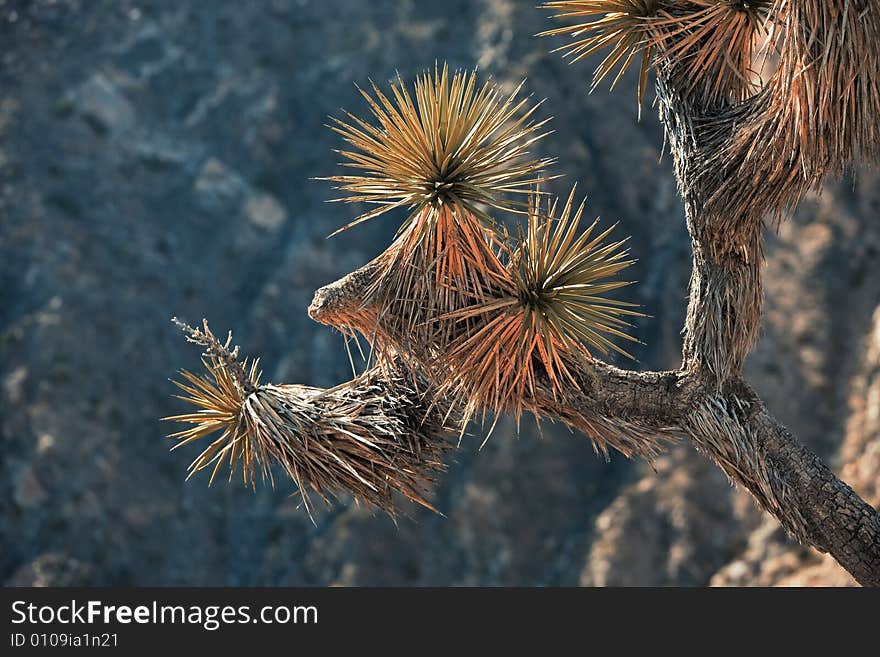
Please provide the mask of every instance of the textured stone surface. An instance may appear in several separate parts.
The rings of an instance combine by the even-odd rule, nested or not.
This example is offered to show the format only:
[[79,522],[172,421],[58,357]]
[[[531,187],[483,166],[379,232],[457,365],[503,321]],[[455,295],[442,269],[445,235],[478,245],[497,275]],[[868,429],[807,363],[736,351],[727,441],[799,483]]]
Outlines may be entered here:
[[[330,386],[351,376],[341,336],[308,320],[305,310],[316,288],[365,263],[386,245],[397,225],[386,217],[328,241],[325,236],[354,217],[359,208],[326,203],[333,190],[308,178],[336,172],[338,140],[322,124],[341,108],[366,111],[352,83],[411,75],[439,59],[494,75],[508,88],[527,75],[526,90],[548,100],[540,112],[557,130],[538,148],[560,158],[558,192],[575,179],[590,196],[590,212],[632,234],[639,286],[632,293],[651,316],[639,324],[641,365],[658,369],[677,366],[690,254],[668,158],[660,160],[662,135],[650,110],[638,124],[632,75],[610,94],[604,88],[588,96],[589,66],[568,66],[531,35],[546,25],[545,13],[513,0],[435,2],[281,0],[253,2],[0,1],[0,369],[0,579],[8,584],[713,584],[842,583],[839,567],[788,543],[776,526],[689,448],[675,449],[655,464],[596,459],[585,439],[545,426],[542,439],[527,421],[519,439],[505,422],[481,452],[477,438],[466,437],[435,500],[445,517],[416,510],[397,525],[346,504],[320,514],[314,527],[283,485],[251,492],[238,485],[206,487],[205,477],[184,483],[185,464],[198,450],[169,454],[161,417],[181,410],[168,381],[178,367],[196,368],[199,355],[177,335],[167,319],[208,317],[217,331],[231,327],[246,351],[261,355],[269,380]],[[875,310],[880,302],[880,199],[877,173],[830,187],[769,238],[765,332],[746,372],[773,412],[876,505],[880,478]]]

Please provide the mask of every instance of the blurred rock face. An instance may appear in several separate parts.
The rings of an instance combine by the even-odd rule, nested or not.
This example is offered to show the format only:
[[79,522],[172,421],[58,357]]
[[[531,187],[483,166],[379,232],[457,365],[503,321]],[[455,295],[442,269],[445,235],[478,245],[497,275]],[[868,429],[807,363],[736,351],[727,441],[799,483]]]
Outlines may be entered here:
[[[204,478],[184,483],[185,465],[197,450],[170,455],[161,416],[180,411],[168,380],[178,367],[197,368],[199,354],[174,333],[169,317],[209,318],[217,331],[232,327],[246,352],[263,355],[268,380],[328,386],[351,377],[343,339],[305,316],[313,290],[373,258],[389,241],[397,225],[387,217],[328,241],[325,236],[354,217],[358,208],[325,204],[333,190],[308,178],[336,172],[336,137],[322,125],[342,107],[362,115],[366,109],[351,83],[410,76],[438,60],[490,74],[510,88],[523,77],[557,130],[538,146],[542,154],[559,156],[557,193],[575,180],[590,197],[590,212],[632,234],[640,284],[633,294],[651,316],[639,325],[644,368],[676,367],[689,267],[689,246],[667,156],[661,161],[662,132],[649,110],[638,124],[632,75],[614,93],[586,94],[589,65],[568,67],[531,35],[546,25],[545,13],[513,0],[434,2],[278,0],[254,3],[5,1],[0,6],[0,232],[0,575],[5,584],[254,584],[583,584],[587,585],[834,584],[849,581],[835,564],[788,543],[777,527],[687,446],[675,449],[653,464],[597,459],[584,438],[547,424],[541,437],[527,421],[519,437],[507,422],[478,453],[478,438],[466,438],[436,496],[445,518],[415,509],[397,525],[346,503],[324,512],[313,526],[283,485],[251,492],[236,484],[207,487]],[[807,201],[777,234],[768,232],[766,335],[749,362],[749,375],[777,415],[876,504],[880,474],[880,345],[875,310],[880,302],[880,200],[877,173],[867,173]]]

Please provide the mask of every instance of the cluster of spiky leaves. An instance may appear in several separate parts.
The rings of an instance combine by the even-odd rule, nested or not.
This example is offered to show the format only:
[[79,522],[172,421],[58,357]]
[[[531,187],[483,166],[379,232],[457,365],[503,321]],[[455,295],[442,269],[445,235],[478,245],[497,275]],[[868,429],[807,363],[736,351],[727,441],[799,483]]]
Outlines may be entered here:
[[[618,243],[602,245],[608,231],[591,240],[594,226],[578,237],[577,230],[584,206],[573,212],[571,196],[558,219],[555,204],[542,213],[539,191],[524,188],[547,178],[540,169],[548,160],[533,160],[523,165],[510,165],[536,140],[531,125],[522,123],[534,108],[517,117],[520,106],[508,99],[501,112],[484,90],[477,94],[474,75],[458,73],[450,77],[445,66],[418,79],[415,106],[409,100],[402,80],[392,85],[396,107],[374,86],[379,102],[370,104],[382,127],[366,134],[368,124],[350,115],[352,123],[335,129],[358,147],[357,166],[374,168],[369,178],[333,178],[363,192],[343,200],[379,202],[380,208],[360,216],[358,222],[398,206],[414,207],[393,244],[379,258],[379,271],[360,315],[346,318],[349,327],[362,331],[380,352],[391,349],[410,359],[448,394],[463,402],[465,423],[478,409],[520,412],[532,404],[539,381],[547,383],[556,395],[572,380],[566,360],[584,361],[591,349],[605,353],[619,349],[609,337],[627,337],[622,316],[636,313],[600,295],[625,284],[607,280],[629,264]],[[468,198],[497,210],[519,210],[520,204],[505,200],[506,191],[529,192],[523,208],[528,216],[528,230],[513,242],[498,224]],[[434,185],[443,161],[470,183],[460,189]],[[387,176],[388,163],[394,163],[401,175]],[[479,188],[479,195],[466,198],[465,191]],[[373,183],[381,173],[383,185]]]
[[[183,370],[183,382],[174,382],[187,394],[179,397],[200,409],[196,412],[163,418],[192,426],[170,435],[178,440],[173,450],[215,433],[220,433],[192,462],[189,475],[210,467],[212,482],[223,465],[228,465],[230,481],[239,465],[244,483],[254,487],[257,477],[274,482],[271,466],[276,464],[295,483],[311,516],[310,491],[328,503],[331,498],[352,495],[357,502],[396,514],[395,492],[433,510],[428,498],[435,474],[445,469],[441,456],[448,446],[446,419],[425,391],[412,383],[418,377],[389,377],[385,370],[372,369],[350,381],[329,390],[296,385],[260,385],[255,364],[239,363],[237,353],[215,339],[205,321],[203,330],[187,329],[190,340],[208,348],[203,361],[208,374],[199,375]],[[243,371],[247,378],[239,380]]]
[[641,59],[638,89],[638,100],[640,105],[646,88],[648,74],[654,50],[652,27],[652,19],[656,17],[658,6],[657,0],[584,0],[578,1],[545,3],[543,7],[559,11],[553,18],[579,20],[576,24],[544,31],[537,36],[571,35],[575,40],[553,51],[561,52],[573,62],[605,49],[611,49],[609,53],[595,69],[592,88],[594,88],[618,66],[617,72],[611,84],[612,88],[637,56],[641,53]]
[[712,105],[731,98],[741,99],[754,90],[752,68],[757,46],[762,36],[767,37],[766,25],[772,0],[597,0],[574,0],[562,2],[546,2],[543,7],[559,12],[553,18],[577,21],[573,24],[541,32],[539,36],[569,35],[575,40],[556,49],[574,62],[604,49],[611,50],[594,71],[593,88],[617,69],[612,82],[613,87],[633,61],[641,55],[637,100],[641,106],[652,60],[671,60],[685,64],[692,86],[701,89],[705,103]]
[[[828,174],[839,175],[861,157],[874,160],[880,153],[880,75],[880,7],[872,0],[747,0],[586,0],[545,3],[545,7],[558,10],[557,17],[572,23],[543,34],[572,35],[575,40],[559,49],[576,58],[607,47],[612,50],[596,71],[595,83],[619,64],[628,65],[638,51],[645,53],[662,72],[663,95],[675,97],[676,106],[689,108],[679,136],[667,115],[663,115],[670,141],[695,143],[681,163],[689,169],[686,178],[709,193],[701,194],[704,214],[713,218],[714,247],[721,252],[740,249],[739,231],[770,215],[779,221],[809,190],[818,189]],[[764,67],[758,45],[764,43],[775,67],[762,80],[755,69]],[[644,59],[638,94],[643,96],[647,64]]]
[[220,435],[190,464],[190,475],[213,464],[211,482],[225,462],[230,466],[230,481],[238,464],[242,462],[242,475],[246,484],[254,485],[255,448],[242,420],[242,409],[247,397],[260,388],[259,360],[240,360],[238,346],[231,347],[232,333],[228,333],[225,342],[220,342],[212,332],[207,321],[203,320],[202,329],[192,328],[174,317],[171,321],[185,333],[188,342],[204,347],[202,362],[210,377],[203,376],[184,370],[180,371],[183,381],[172,381],[184,394],[176,397],[197,407],[197,412],[172,416],[162,419],[188,424],[192,426],[168,436],[179,441],[171,450],[187,445],[219,431]]
[[555,398],[564,395],[567,388],[580,389],[571,368],[582,369],[595,352],[606,354],[613,351],[629,356],[612,338],[634,341],[627,319],[641,315],[632,304],[605,295],[632,283],[615,279],[616,275],[634,262],[624,247],[627,240],[605,242],[614,226],[598,232],[598,220],[579,233],[585,202],[574,208],[575,187],[559,212],[557,200],[543,204],[539,195],[533,196],[525,231],[521,231],[514,246],[508,249],[509,261],[491,288],[472,292],[473,303],[439,318],[445,322],[470,322],[456,332],[441,357],[445,379],[440,389],[464,400],[464,419],[483,409],[496,413],[512,412],[518,419],[524,409],[534,410],[538,386],[548,387]]
[[521,210],[526,204],[515,197],[527,193],[530,187],[547,179],[540,173],[553,159],[529,157],[529,147],[544,135],[541,131],[549,119],[535,121],[531,119],[540,103],[530,105],[528,98],[517,100],[522,84],[507,96],[490,79],[478,86],[476,71],[451,73],[445,64],[417,77],[412,96],[401,78],[391,83],[389,95],[372,83],[373,95],[360,89],[378,125],[371,124],[349,113],[346,121],[334,118],[332,127],[354,150],[337,151],[347,159],[343,166],[359,170],[358,174],[323,178],[337,183],[347,195],[337,200],[375,204],[379,206],[362,214],[342,230],[397,208],[407,208],[410,212],[406,224],[435,220],[441,208],[452,207],[459,213],[490,222],[485,206],[511,211]]
[[707,109],[724,102],[738,102],[758,92],[754,79],[758,43],[769,43],[780,62],[755,101],[763,112],[750,111],[754,128],[743,132],[742,142],[751,146],[757,160],[775,141],[775,149],[791,158],[803,158],[807,170],[836,173],[852,162],[860,150],[873,157],[880,145],[877,116],[880,109],[880,53],[876,47],[880,32],[880,10],[872,0],[802,0],[574,0],[566,2],[546,2],[543,7],[559,11],[554,18],[576,22],[544,32],[540,35],[571,35],[575,40],[557,49],[576,60],[607,47],[612,52],[597,66],[594,85],[621,64],[615,81],[640,51],[644,54],[639,86],[640,99],[644,91],[649,58],[656,53],[656,61],[675,69],[681,91],[695,94],[695,104]]
[[[382,207],[360,216],[356,223],[398,206],[414,207],[393,244],[379,259],[381,267],[362,316],[353,321],[381,350],[396,346],[458,399],[465,399],[465,421],[479,408],[520,413],[534,395],[538,368],[547,375],[553,391],[560,391],[563,379],[572,380],[564,359],[586,357],[588,346],[604,352],[617,348],[606,335],[626,336],[619,318],[624,305],[609,301],[610,312],[596,301],[599,295],[621,284],[597,282],[625,267],[627,262],[609,255],[621,245],[599,246],[605,235],[588,242],[590,231],[575,237],[583,206],[572,215],[571,197],[555,227],[551,218],[541,222],[539,194],[517,180],[524,171],[532,175],[529,186],[547,178],[539,170],[548,160],[538,160],[510,168],[510,158],[521,155],[535,140],[531,128],[520,128],[533,109],[516,118],[521,103],[501,112],[491,103],[478,102],[486,95],[487,86],[477,95],[475,76],[458,73],[450,78],[444,65],[442,72],[418,78],[415,107],[408,99],[403,81],[392,84],[396,108],[376,86],[373,91],[384,105],[370,104],[383,129],[366,134],[367,123],[350,116],[359,133],[353,135],[351,125],[334,128],[362,152],[346,155],[362,167],[374,167],[370,178],[332,178],[362,192],[343,200],[378,202]],[[465,192],[433,184],[447,160],[453,172],[463,172],[463,180],[500,181],[501,172],[514,177],[498,186],[465,184],[464,191],[479,187],[475,200],[490,208],[511,210],[521,206],[504,200],[504,192],[529,192],[528,231],[512,246],[490,217],[467,199]],[[474,135],[476,157],[467,154],[469,139],[456,137],[451,148],[449,136]],[[400,175],[386,176],[389,162],[399,163]],[[485,126],[490,140],[484,143],[473,126]],[[483,167],[494,174],[480,178]],[[468,111],[452,111],[463,103]],[[383,185],[373,183],[382,173]],[[472,161],[481,164],[470,173]],[[406,140],[399,136],[406,125]]]
[[502,269],[491,247],[495,226],[488,209],[524,213],[530,188],[549,178],[543,171],[553,159],[529,156],[529,148],[546,133],[542,131],[548,120],[533,120],[538,105],[517,97],[522,85],[509,95],[503,93],[491,80],[478,84],[476,72],[450,72],[446,64],[417,77],[412,94],[399,76],[386,93],[373,83],[372,95],[363,91],[377,126],[348,113],[346,121],[335,119],[332,127],[355,149],[339,151],[348,160],[342,165],[359,169],[359,174],[327,177],[348,194],[339,201],[363,202],[379,206],[360,215],[340,231],[400,207],[408,213],[392,246],[381,257],[383,269],[370,294],[381,310],[377,319],[371,314],[363,320],[376,320],[384,326],[381,333],[373,332],[370,338],[378,338],[382,333],[407,336],[407,355],[415,356],[423,365],[432,358],[432,351],[448,339],[448,328],[433,321],[436,317],[461,307],[466,301],[462,289],[482,289]]
[[[241,460],[243,480],[248,484],[253,484],[255,449],[249,433],[241,420],[242,409],[247,396],[236,382],[224,362],[216,358],[205,357],[202,362],[210,377],[201,376],[185,370],[180,371],[183,381],[172,382],[186,394],[176,397],[197,407],[199,411],[162,418],[166,420],[193,425],[169,436],[178,440],[172,450],[190,444],[216,432],[221,432],[191,463],[189,475],[212,465],[211,483],[224,463],[229,464],[231,481],[237,466]],[[253,381],[256,386],[258,379],[254,377]]]

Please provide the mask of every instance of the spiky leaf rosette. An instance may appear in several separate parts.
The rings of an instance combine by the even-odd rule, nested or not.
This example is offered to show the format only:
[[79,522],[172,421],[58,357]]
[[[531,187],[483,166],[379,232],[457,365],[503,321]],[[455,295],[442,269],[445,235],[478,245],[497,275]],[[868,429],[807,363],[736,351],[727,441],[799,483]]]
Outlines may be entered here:
[[606,296],[610,292],[631,284],[613,278],[632,263],[624,240],[604,243],[614,226],[599,232],[597,220],[582,232],[578,232],[585,205],[574,206],[574,188],[558,214],[556,200],[543,206],[538,196],[533,197],[525,232],[521,233],[504,274],[495,287],[473,295],[475,302],[444,317],[446,321],[473,322],[460,330],[441,358],[447,378],[440,389],[463,400],[465,420],[482,408],[496,413],[513,412],[518,419],[523,410],[532,409],[538,385],[549,386],[554,398],[564,396],[567,386],[580,387],[571,369],[587,363],[594,352],[606,354],[613,351],[629,356],[614,340],[618,338],[631,341],[628,319],[640,315],[633,304]]
[[637,56],[641,55],[641,61],[638,88],[638,101],[641,106],[646,87],[648,74],[654,50],[652,23],[658,20],[659,0],[582,0],[562,2],[545,2],[542,7],[562,12],[552,16],[559,19],[577,19],[578,23],[541,32],[538,36],[570,35],[576,40],[552,51],[561,52],[573,62],[610,47],[610,52],[596,68],[592,85],[593,89],[618,66],[617,72],[611,83],[612,89]]
[[386,370],[375,368],[331,390],[295,385],[259,385],[255,367],[246,367],[248,379],[240,381],[236,372],[238,356],[216,341],[205,323],[204,331],[189,329],[190,339],[209,348],[204,361],[207,374],[182,373],[184,382],[174,382],[186,393],[181,398],[197,407],[197,411],[163,419],[192,425],[188,428],[170,435],[179,441],[173,450],[216,433],[220,433],[190,465],[190,475],[210,467],[212,481],[224,465],[228,465],[230,481],[239,465],[244,483],[254,486],[257,478],[274,482],[271,466],[277,466],[294,481],[311,516],[311,491],[325,501],[350,494],[358,502],[396,515],[395,491],[418,504],[434,509],[428,501],[434,475],[445,469],[442,456],[447,447],[445,417],[429,397],[426,386],[415,387],[414,376],[389,377]]
[[379,308],[351,318],[356,328],[377,341],[383,334],[405,336],[407,357],[415,357],[420,366],[429,365],[438,350],[442,352],[449,330],[434,319],[465,304],[461,289],[479,292],[503,269],[490,245],[497,240],[486,207],[524,213],[529,187],[549,178],[540,172],[553,160],[529,157],[529,148],[541,136],[546,121],[531,120],[538,105],[530,105],[527,99],[517,100],[519,89],[506,96],[490,80],[478,86],[476,73],[457,72],[451,75],[446,64],[418,77],[412,95],[399,77],[387,95],[373,84],[373,95],[362,91],[378,124],[374,126],[348,113],[349,122],[336,120],[333,127],[355,150],[343,151],[348,166],[361,170],[358,175],[331,177],[348,195],[338,200],[371,203],[379,206],[359,216],[342,230],[399,207],[410,211],[391,247],[380,257],[381,273],[370,291],[366,306]]
[[619,0],[577,0],[564,2],[547,2],[542,6],[559,12],[553,18],[578,20],[574,24],[542,32],[539,36],[571,35],[575,40],[557,49],[573,62],[604,49],[611,50],[594,71],[593,88],[618,68],[612,82],[612,88],[634,60],[641,54],[638,94],[640,106],[644,96],[649,69],[653,58],[685,62],[694,89],[698,86],[706,94],[705,101],[712,104],[732,98],[741,99],[754,88],[750,77],[757,41],[765,32],[764,27],[772,0]]
[[549,119],[534,121],[532,116],[540,103],[530,105],[527,98],[516,100],[522,84],[510,95],[505,95],[490,79],[478,86],[476,72],[450,72],[446,64],[417,77],[412,96],[400,77],[390,85],[390,95],[372,83],[372,94],[360,89],[378,125],[370,124],[347,112],[348,121],[333,118],[331,127],[354,149],[338,151],[347,159],[343,166],[359,170],[358,174],[323,178],[337,183],[346,194],[340,201],[363,202],[379,206],[362,214],[340,231],[398,208],[407,208],[410,213],[406,224],[434,219],[442,207],[454,207],[457,213],[492,223],[483,206],[521,212],[526,203],[517,200],[532,186],[548,178],[540,173],[554,159],[530,157],[530,146],[545,134],[540,131]]

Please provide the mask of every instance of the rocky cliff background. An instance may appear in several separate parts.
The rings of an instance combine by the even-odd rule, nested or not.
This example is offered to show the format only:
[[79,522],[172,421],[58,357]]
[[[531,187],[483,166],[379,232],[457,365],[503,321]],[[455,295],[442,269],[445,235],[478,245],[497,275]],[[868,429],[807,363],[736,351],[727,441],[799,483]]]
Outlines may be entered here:
[[[465,440],[436,496],[445,517],[417,510],[397,524],[347,504],[323,511],[314,526],[284,485],[256,490],[184,479],[186,463],[197,451],[168,453],[167,428],[158,418],[181,410],[168,380],[179,367],[196,368],[199,354],[175,332],[168,318],[210,319],[215,330],[232,329],[246,352],[263,356],[268,380],[328,386],[351,377],[341,336],[308,320],[305,310],[315,289],[366,262],[385,248],[396,225],[386,217],[330,240],[324,237],[356,215],[358,208],[324,203],[334,192],[310,177],[336,173],[336,137],[322,125],[341,108],[365,112],[353,84],[414,74],[438,60],[490,74],[510,88],[523,77],[557,130],[539,148],[559,158],[560,192],[575,179],[590,196],[590,212],[632,234],[638,284],[632,293],[651,316],[638,324],[643,367],[676,368],[689,269],[689,245],[660,128],[650,106],[638,122],[633,76],[588,96],[589,64],[568,67],[533,35],[547,25],[546,13],[517,0],[269,0],[258,2],[87,0],[0,0],[0,580],[6,584],[202,585],[704,585],[851,584],[837,564],[787,541],[776,523],[685,444],[654,463],[597,459],[585,438],[552,426],[540,437],[527,422],[518,438],[508,422],[480,452],[477,439]],[[880,176],[868,169],[808,200],[778,232],[768,231],[764,335],[747,372],[774,412],[867,499],[880,502]]]

